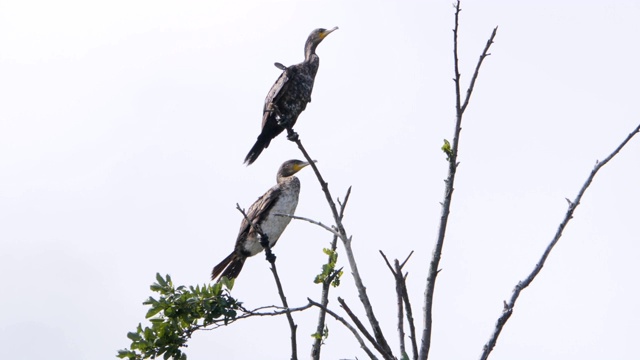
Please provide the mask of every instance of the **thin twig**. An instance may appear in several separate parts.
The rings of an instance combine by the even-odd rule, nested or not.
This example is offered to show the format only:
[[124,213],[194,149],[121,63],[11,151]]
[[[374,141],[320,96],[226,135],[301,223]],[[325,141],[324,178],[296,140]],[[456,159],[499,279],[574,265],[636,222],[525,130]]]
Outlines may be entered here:
[[[201,325],[196,326],[194,330],[200,330],[211,331],[230,324],[239,320],[248,318],[252,317],[275,316],[283,315],[288,313],[299,312],[309,309],[313,304],[308,304],[306,305],[294,308],[287,308],[275,306],[264,306],[257,308],[253,310],[246,310],[243,314],[239,315],[232,319],[223,319],[215,320],[210,324],[206,325],[209,326],[214,325],[211,328]],[[269,308],[278,309],[271,312],[260,312],[257,310],[264,310]]]
[[374,338],[369,332],[359,319],[351,310],[346,303],[341,297],[338,297],[338,301],[342,307],[354,323],[358,329],[363,335],[374,347],[379,352],[386,358],[388,357],[384,353],[384,351]]
[[424,298],[424,313],[423,324],[424,326],[422,335],[419,359],[426,360],[430,349],[432,329],[432,319],[433,297],[438,269],[443,247],[451,204],[456,172],[458,164],[457,159],[462,119],[463,114],[469,102],[483,60],[489,55],[488,51],[493,41],[497,31],[497,26],[493,31],[481,55],[472,78],[466,97],[463,104],[461,97],[460,78],[458,52],[458,38],[460,7],[460,0],[455,5],[455,11],[453,35],[454,75],[456,98],[456,121],[452,146],[450,155],[448,159],[449,163],[449,169],[445,187],[444,200],[442,203],[442,211],[436,243],[432,254],[432,258],[429,266]]
[[373,311],[372,305],[366,292],[366,288],[363,283],[351,246],[351,237],[347,235],[332,197],[327,184],[324,180],[317,167],[303,146],[299,138],[294,138],[295,142],[314,171],[324,193],[332,213],[341,240],[345,248],[345,251],[358,292],[360,301],[363,305],[367,317],[373,330],[377,342],[384,351],[380,353],[386,358],[393,359],[392,352],[384,336],[378,321]]
[[259,224],[250,221],[243,209],[236,203],[238,209],[242,214],[250,226],[260,237],[260,242],[265,251],[267,261],[271,264],[271,271],[274,277],[281,300],[285,309],[286,316],[290,327],[291,335],[291,360],[297,360],[297,337],[296,339],[297,326],[294,321],[286,299],[279,276],[277,272],[277,268],[275,262],[276,258],[270,247],[267,235],[262,230]]
[[[406,353],[405,344],[404,321],[404,312],[403,305],[402,290],[400,284],[402,280],[398,281],[398,273],[391,264],[386,256],[382,250],[379,250],[380,253],[393,276],[395,284],[397,299],[397,327],[399,339],[400,354],[403,358]],[[399,263],[396,258],[394,265],[399,269]],[[402,278],[401,271],[399,276]]]
[[404,275],[402,284],[403,296],[405,310],[410,329],[410,338],[412,347],[413,355],[413,359],[416,360],[418,359],[418,353],[416,333],[415,327],[415,323],[412,312],[412,308],[410,303],[408,294],[406,286],[406,278],[408,274]]
[[339,236],[340,234],[334,229],[317,221],[304,217],[288,214],[284,214],[276,213],[275,216],[288,217],[293,219],[306,221],[321,227],[326,230],[330,232],[335,236]]
[[406,287],[406,278],[407,274],[402,275],[402,269],[413,253],[413,250],[401,264],[395,258],[393,267],[384,253],[380,249],[379,251],[392,274],[394,278],[396,286],[396,290],[398,305],[398,329],[400,341],[400,348],[402,356],[405,356],[406,352],[404,338],[405,337],[403,321],[403,312],[406,312],[407,320],[409,324],[411,336],[410,337],[413,354],[413,360],[417,359],[418,354],[415,331],[415,326],[411,308]]
[[[329,302],[328,298],[332,280],[340,273],[335,271],[325,278],[322,284],[321,300],[320,301],[323,307],[320,307],[317,326],[316,329],[316,334],[322,334],[325,328],[326,318],[326,308]],[[321,337],[316,337],[312,345],[311,356],[313,360],[319,360],[320,358],[321,348],[323,343]],[[351,187],[349,187],[342,203],[338,198],[337,200],[340,207],[340,213],[339,215],[341,221],[344,216],[344,212],[351,193]],[[330,247],[331,251],[335,252],[337,248],[337,241],[339,234],[334,234]],[[328,257],[327,264],[331,263],[331,257]]]
[[504,302],[504,308],[503,312],[496,322],[496,325],[489,340],[484,346],[480,359],[486,360],[493,349],[504,326],[512,314],[516,302],[522,290],[529,286],[541,270],[553,248],[562,236],[563,232],[569,221],[573,218],[573,214],[575,210],[579,205],[584,194],[591,184],[597,172],[622,150],[622,149],[640,130],[639,124],[612,153],[601,162],[596,162],[596,164],[574,200],[569,202],[567,211],[552,240],[547,247],[531,273],[523,280],[516,285],[508,302]]
[[373,353],[366,345],[364,341],[355,328],[351,325],[343,318],[332,311],[326,307],[308,298],[310,304],[319,308],[325,313],[327,313],[335,319],[341,323],[350,330],[359,343],[361,347],[369,357],[373,360],[377,360],[377,357]]
[[[297,326],[294,322],[293,318],[290,311],[286,311],[286,316],[290,327],[291,333],[291,352],[292,350],[291,359],[293,360],[297,360],[297,342],[296,338]],[[274,276],[280,297],[284,307],[287,309],[289,308],[286,298],[284,294],[280,279],[278,275],[275,261],[271,263],[271,270]]]
[[[402,285],[402,272],[399,263],[396,258],[394,261],[395,270],[394,277],[396,277],[396,293],[397,297],[398,319],[398,329],[400,341],[400,353],[402,357],[406,356],[405,342],[404,340],[405,336],[404,329],[404,313],[403,308]],[[401,276],[399,280],[397,279],[398,275]]]
[[485,58],[491,55],[488,51],[492,44],[495,37],[497,33],[498,27],[496,26],[486,44],[482,54],[481,54],[472,77],[469,87],[468,86],[466,97],[462,106],[460,110],[463,113],[468,105],[478,76],[480,68]]

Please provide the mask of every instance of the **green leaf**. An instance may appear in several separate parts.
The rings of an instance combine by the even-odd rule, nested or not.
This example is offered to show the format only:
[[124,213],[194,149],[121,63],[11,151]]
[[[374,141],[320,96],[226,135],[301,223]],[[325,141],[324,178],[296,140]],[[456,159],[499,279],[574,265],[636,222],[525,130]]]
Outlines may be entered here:
[[142,324],[138,324],[136,332],[132,332],[127,335],[132,342],[129,349],[122,350],[117,354],[121,358],[127,358],[131,360],[166,357],[174,359],[186,359],[186,355],[180,349],[187,346],[187,342],[194,332],[220,321],[226,323],[236,317],[237,310],[241,308],[241,303],[231,297],[224,287],[230,289],[233,285],[233,280],[223,279],[217,286],[207,285],[187,286],[181,285],[174,288],[170,275],[163,278],[158,272],[155,277],[157,281],[150,288],[158,294],[156,298],[150,297],[143,303],[148,306],[146,316],[151,325],[143,329]]
[[150,297],[145,301],[144,300],[143,305],[153,305],[158,303],[159,302],[152,297]]
[[145,316],[146,319],[148,319],[152,317],[161,311],[162,311],[162,308],[159,306],[152,306],[148,311]]
[[232,290],[235,280],[236,279],[229,279],[226,277],[222,277],[220,282],[224,285],[227,289]]
[[125,350],[118,350],[118,354],[117,357],[122,358],[127,358],[134,359],[136,355],[135,352],[131,351],[127,349],[123,349]]
[[128,332],[127,335],[128,338],[133,341],[138,341],[142,340],[142,338],[139,333],[135,332]]
[[162,287],[166,287],[167,283],[163,277],[158,273],[156,273],[156,279],[158,282]]
[[[222,288],[222,282],[220,281],[212,285],[212,292],[214,296],[218,296],[221,294]],[[226,278],[227,277],[223,278],[226,279]]]
[[452,150],[450,142],[446,139],[444,139],[444,143],[442,147],[441,148],[443,152],[447,155],[447,161],[449,161],[452,155]]

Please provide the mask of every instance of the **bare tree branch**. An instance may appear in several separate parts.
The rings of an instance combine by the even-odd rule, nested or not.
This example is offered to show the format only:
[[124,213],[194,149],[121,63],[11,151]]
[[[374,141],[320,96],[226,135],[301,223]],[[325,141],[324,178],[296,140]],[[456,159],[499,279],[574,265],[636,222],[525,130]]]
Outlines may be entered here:
[[480,359],[486,360],[493,349],[504,326],[512,314],[516,302],[522,290],[529,286],[541,270],[553,248],[561,237],[566,226],[573,217],[574,210],[580,205],[582,197],[591,184],[597,172],[622,150],[622,149],[640,130],[639,124],[614,151],[606,158],[601,162],[597,162],[584,184],[573,201],[568,200],[568,209],[553,238],[530,274],[516,285],[508,302],[504,302],[504,308],[503,312],[496,322],[496,325],[489,340],[484,346]]
[[351,310],[346,303],[342,298],[338,297],[338,301],[343,309],[345,310],[358,329],[364,336],[374,347],[378,352],[382,354],[385,359],[394,359],[394,356],[389,357],[389,354],[385,354],[383,349],[369,332],[359,319]]
[[291,333],[291,360],[297,360],[297,339],[296,335],[297,331],[297,326],[294,321],[289,308],[277,270],[276,264],[275,262],[276,258],[269,245],[268,237],[263,233],[259,224],[252,222],[247,216],[244,210],[236,203],[237,208],[242,214],[251,227],[260,237],[260,242],[265,251],[267,261],[271,264],[271,271],[274,277],[277,286],[278,292],[284,307]]
[[361,347],[369,357],[373,360],[377,360],[377,358],[372,352],[366,345],[364,341],[356,329],[352,326],[343,318],[332,311],[326,307],[308,298],[310,304],[319,308],[325,313],[327,313],[333,317],[342,324],[350,330],[359,343]]
[[[485,58],[491,55],[488,51],[492,44],[495,37],[497,33],[498,27],[496,26],[493,31],[488,41],[487,42],[482,54],[480,56],[473,75],[463,104],[459,111],[463,114],[469,103],[471,95],[473,91],[479,72],[481,66]],[[456,82],[459,86],[459,78],[460,74],[457,72],[457,80]]]
[[292,350],[291,359],[293,360],[297,360],[297,342],[296,338],[297,326],[294,321],[290,311],[288,311],[289,307],[284,293],[280,279],[278,275],[275,260],[271,264],[271,270],[274,276],[280,297],[284,307],[286,308],[286,316],[290,327],[291,333],[291,352]]
[[439,271],[438,267],[441,256],[451,204],[456,171],[458,165],[457,158],[462,119],[463,114],[469,102],[483,60],[489,55],[488,51],[492,43],[497,32],[497,26],[493,31],[481,55],[472,78],[466,97],[463,104],[461,97],[461,91],[458,52],[458,37],[460,6],[460,0],[455,3],[455,20],[453,32],[454,51],[454,65],[456,100],[456,122],[452,147],[448,158],[449,164],[449,170],[445,188],[444,200],[442,204],[442,211],[436,243],[433,251],[428,273],[424,299],[424,317],[423,322],[424,327],[422,335],[419,359],[423,360],[427,360],[430,347],[432,330],[432,317],[433,297],[436,279]]
[[[377,342],[384,351],[380,353],[386,357],[392,356],[392,352],[384,336],[378,321],[373,311],[372,305],[366,292],[366,288],[363,283],[351,246],[351,237],[347,235],[332,197],[327,184],[320,173],[315,163],[311,158],[302,144],[299,137],[291,137],[298,147],[314,171],[324,193],[332,213],[341,240],[345,248],[345,251],[358,292],[360,301],[363,305],[367,317],[373,330]],[[290,134],[294,132],[290,129],[287,129]]]
[[326,225],[325,225],[320,222],[304,217],[288,214],[284,214],[276,213],[275,216],[288,217],[293,219],[306,221],[313,224],[317,225],[330,232],[335,236],[340,236],[340,235],[337,231]]
[[[320,302],[322,306],[319,312],[316,334],[322,334],[325,328],[326,308],[329,302],[328,297],[332,281],[339,272],[335,272],[324,279],[322,285],[321,299]],[[311,356],[313,360],[319,360],[321,351],[322,341],[321,337],[316,337],[312,346]],[[344,216],[344,212],[351,193],[351,187],[349,187],[342,203],[338,198],[337,200],[340,207],[340,212],[339,217],[341,221]],[[335,252],[337,247],[337,240],[340,234],[334,234],[330,247],[331,251]],[[328,258],[327,263],[328,265],[331,261],[331,257]]]
[[[221,327],[226,326],[236,321],[244,319],[253,317],[276,316],[283,315],[288,313],[299,312],[309,309],[313,304],[309,304],[294,308],[287,308],[276,306],[264,306],[251,310],[244,310],[243,314],[239,315],[232,319],[226,319],[214,320],[213,324],[207,326],[214,325],[211,327],[197,326],[196,330],[200,330],[211,331]],[[261,312],[261,310],[265,310],[267,309],[275,309],[271,312]]]
[[403,276],[402,269],[413,253],[413,250],[402,263],[401,265],[397,259],[394,260],[394,265],[392,268],[391,264],[385,254],[380,249],[379,251],[386,263],[386,264],[394,277],[396,287],[398,314],[398,329],[400,341],[400,351],[403,357],[407,354],[406,353],[404,338],[405,337],[403,321],[403,309],[406,309],[406,314],[410,329],[410,337],[414,360],[418,358],[418,352],[415,331],[415,326],[412,314],[412,310],[410,304],[406,287],[406,275]]
[[[412,308],[410,303],[408,294],[406,286],[406,278],[408,274],[404,274],[402,285],[403,295],[402,293],[408,323],[410,328],[410,338],[412,347],[413,355],[413,359],[416,360],[418,359],[418,354],[417,341],[415,327],[415,323],[412,312]],[[403,263],[401,267],[405,264]]]

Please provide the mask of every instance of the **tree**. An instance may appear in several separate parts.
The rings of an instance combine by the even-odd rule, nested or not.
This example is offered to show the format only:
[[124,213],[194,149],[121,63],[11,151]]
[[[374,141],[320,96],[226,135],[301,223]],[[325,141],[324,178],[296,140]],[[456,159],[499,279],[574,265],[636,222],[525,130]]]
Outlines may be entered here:
[[[371,304],[351,246],[352,240],[342,221],[350,193],[349,189],[343,199],[335,202],[326,182],[299,139],[295,141],[305,158],[309,161],[321,186],[333,216],[334,225],[328,226],[314,220],[286,214],[281,214],[312,223],[333,234],[333,242],[326,252],[328,258],[316,280],[322,284],[321,300],[317,302],[311,299],[305,305],[293,308],[288,306],[282,287],[278,287],[283,303],[283,308],[261,308],[250,310],[244,309],[240,302],[230,296],[232,284],[223,282],[212,286],[174,288],[170,278],[158,275],[152,290],[162,295],[158,300],[151,298],[146,302],[151,308],[146,316],[151,317],[152,327],[143,328],[139,325],[136,331],[129,334],[132,344],[131,349],[119,352],[121,358],[138,358],[146,356],[184,357],[181,348],[194,331],[205,328],[214,328],[251,317],[264,316],[287,315],[291,330],[291,359],[298,359],[296,328],[292,313],[313,308],[319,308],[319,318],[312,348],[312,357],[320,358],[323,339],[328,335],[325,319],[327,314],[346,326],[369,357],[389,359],[399,358],[428,359],[432,335],[433,298],[452,203],[456,172],[459,165],[458,158],[463,116],[468,106],[484,60],[490,55],[489,50],[497,33],[497,27],[493,30],[479,59],[466,92],[462,90],[458,56],[458,26],[460,2],[455,5],[454,45],[454,75],[456,106],[456,119],[452,141],[445,140],[442,149],[446,156],[448,168],[438,234],[428,272],[424,300],[423,324],[420,342],[418,341],[412,307],[406,288],[406,274],[403,269],[411,254],[402,263],[397,260],[391,261],[382,255],[395,280],[396,286],[398,329],[400,348],[397,353],[392,350]],[[481,358],[486,360],[494,347],[501,332],[514,310],[515,304],[521,293],[536,277],[541,270],[550,252],[558,241],[598,171],[612,159],[640,130],[638,125],[609,156],[596,164],[576,197],[572,200],[567,199],[568,207],[555,235],[530,274],[515,286],[511,298],[504,303],[504,310],[498,318],[493,332],[481,352]],[[339,284],[342,269],[337,267],[338,252],[345,255],[366,315],[366,320],[359,319],[344,299],[337,299],[347,316],[348,320],[328,307],[328,299],[331,287]],[[279,281],[275,264],[271,265],[278,286]],[[338,243],[342,244],[343,249],[338,251]],[[407,338],[411,344],[406,345]],[[182,304],[187,306],[183,311]],[[405,333],[407,326],[409,334]]]

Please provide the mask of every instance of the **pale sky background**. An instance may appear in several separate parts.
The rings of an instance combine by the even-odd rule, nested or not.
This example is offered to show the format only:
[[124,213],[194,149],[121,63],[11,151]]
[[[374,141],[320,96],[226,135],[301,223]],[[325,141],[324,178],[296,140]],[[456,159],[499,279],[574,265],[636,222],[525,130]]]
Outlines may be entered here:
[[[377,251],[402,259],[412,250],[416,251],[407,266],[412,304],[420,330],[426,270],[436,236],[447,165],[440,148],[444,138],[451,139],[454,123],[452,45],[453,1],[410,2],[390,1],[0,1],[0,269],[4,284],[0,300],[0,340],[4,359],[111,359],[130,343],[125,334],[143,321],[154,273],[171,274],[176,284],[206,284],[211,268],[232,251],[241,217],[234,204],[247,207],[275,183],[275,171],[284,160],[302,157],[294,144],[279,136],[252,167],[241,163],[259,132],[263,100],[279,73],[272,63],[294,64],[303,59],[303,43],[313,28],[340,26],[317,48],[321,61],[312,101],[295,127],[337,197],[343,197],[349,185],[354,187],[345,220],[369,295],[394,351],[398,352],[393,280]],[[514,285],[529,273],[553,235],[566,210],[566,197],[573,199],[595,163],[609,154],[639,122],[640,1],[496,1],[464,1],[460,33],[461,70],[465,87],[493,26],[500,27],[464,120],[456,190],[435,296],[432,359],[477,359]],[[640,315],[639,265],[640,137],[600,172],[539,277],[524,291],[491,359],[637,359]],[[190,359],[289,359],[289,330],[285,317],[247,320],[215,331],[196,334],[186,351]],[[274,250],[290,305],[304,305],[308,296],[319,300],[320,287],[311,282],[320,269],[331,235],[312,224],[293,221]],[[268,265],[261,254],[248,261],[232,293],[249,308],[280,303]],[[330,223],[331,215],[312,171],[304,170],[298,215]],[[339,324],[329,320],[330,335],[323,350],[324,359],[366,359],[353,337]],[[317,311],[295,315],[301,359],[308,357]],[[335,297],[342,296],[363,317],[350,274],[346,270],[342,286],[332,291],[330,307],[342,314]]]

